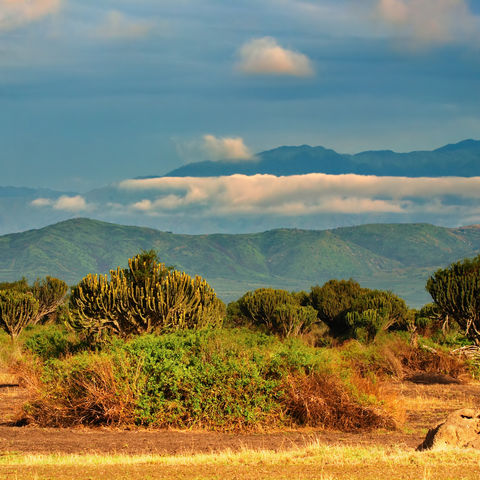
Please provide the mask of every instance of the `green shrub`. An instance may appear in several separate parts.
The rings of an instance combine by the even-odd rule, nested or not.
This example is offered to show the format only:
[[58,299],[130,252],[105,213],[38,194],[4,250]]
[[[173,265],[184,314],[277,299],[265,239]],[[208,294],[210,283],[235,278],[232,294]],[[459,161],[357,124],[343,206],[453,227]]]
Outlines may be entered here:
[[230,304],[227,311],[233,324],[249,325],[260,328],[269,333],[277,334],[284,337],[295,336],[309,332],[317,320],[317,314],[311,306],[301,305],[306,299],[305,292],[293,293],[283,290],[267,288],[263,288],[248,292],[237,301]]
[[37,329],[24,340],[24,348],[44,360],[56,358],[77,352],[82,349],[87,349],[87,344],[81,340],[72,332],[68,330],[63,326],[59,325],[48,325]]
[[322,286],[315,286],[311,288],[310,297],[310,304],[318,313],[318,318],[327,325],[334,336],[340,336],[345,334],[350,328],[345,315],[351,310],[354,302],[364,291],[358,283],[351,279],[349,280],[331,280],[327,282]]
[[317,310],[319,319],[323,321],[330,329],[331,334],[344,339],[353,338],[366,342],[372,342],[379,333],[391,329],[411,329],[414,322],[413,312],[409,310],[404,300],[400,298],[391,292],[361,288],[359,284],[352,280],[332,280],[321,286],[312,287],[310,295],[310,304]]

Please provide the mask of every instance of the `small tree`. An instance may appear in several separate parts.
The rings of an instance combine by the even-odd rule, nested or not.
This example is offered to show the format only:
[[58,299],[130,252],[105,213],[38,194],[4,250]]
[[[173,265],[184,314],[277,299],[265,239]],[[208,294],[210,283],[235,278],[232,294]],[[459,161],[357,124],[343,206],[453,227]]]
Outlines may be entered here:
[[33,321],[38,311],[39,306],[39,302],[35,299],[31,293],[23,293],[12,290],[2,290],[0,293],[0,325],[3,330],[10,335],[13,342],[24,328]]
[[444,320],[453,320],[458,323],[468,337],[476,343],[480,345],[480,255],[472,259],[467,259],[455,263],[444,269],[440,269],[431,276],[427,282],[426,287]]
[[233,319],[237,323],[244,324],[246,323],[256,327],[259,327],[270,333],[274,333],[284,337],[295,336],[308,332],[317,320],[317,315],[315,310],[310,306],[303,306],[301,302],[306,300],[307,296],[305,292],[291,293],[285,290],[268,288],[262,288],[251,292],[248,292],[237,301],[230,304],[228,310]]
[[328,326],[332,335],[343,338],[354,338],[367,342],[372,341],[378,333],[394,328],[400,329],[404,328],[409,329],[413,323],[413,313],[408,308],[404,300],[389,291],[374,290],[363,288],[353,280],[330,280],[322,286],[312,287],[310,295],[310,303],[318,313],[318,318]]
[[44,318],[57,311],[58,307],[64,302],[68,289],[67,284],[63,281],[53,277],[48,276],[43,280],[37,280],[35,281],[31,290],[34,297],[38,300],[39,304],[38,312],[33,320],[35,324],[39,322]]
[[327,282],[322,286],[316,286],[312,287],[310,295],[310,304],[318,313],[318,318],[328,326],[333,335],[343,335],[349,330],[350,326],[346,318],[346,314],[351,310],[354,303],[364,291],[358,282],[351,280],[331,280]]

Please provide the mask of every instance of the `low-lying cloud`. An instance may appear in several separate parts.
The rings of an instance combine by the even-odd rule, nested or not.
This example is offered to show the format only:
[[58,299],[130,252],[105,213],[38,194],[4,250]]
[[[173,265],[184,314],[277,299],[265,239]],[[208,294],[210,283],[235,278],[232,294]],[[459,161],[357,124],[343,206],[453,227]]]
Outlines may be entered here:
[[363,176],[354,174],[342,175],[310,174],[281,177],[270,175],[235,175],[224,177],[196,178],[190,177],[169,177],[127,180],[120,183],[117,190],[129,195],[136,195],[137,201],[123,205],[125,208],[152,215],[168,215],[180,212],[184,213],[192,212],[203,215],[262,215],[266,214],[284,216],[326,213],[358,214],[381,213],[410,214],[417,212],[425,212],[440,214],[464,207],[465,202],[470,202],[470,209],[476,210],[480,195],[480,178],[418,178]]
[[0,0],[0,32],[3,30],[11,30],[41,19],[58,11],[61,4],[61,0]]
[[278,44],[275,38],[269,37],[264,37],[251,40],[243,45],[238,52],[240,58],[236,68],[245,74],[260,75],[281,75],[305,77],[314,75],[314,70],[311,61],[306,55],[283,47]]
[[93,209],[93,205],[87,203],[84,197],[80,195],[73,196],[69,196],[63,195],[56,199],[42,198],[38,198],[32,201],[31,205],[38,208],[45,207],[51,207],[56,210],[64,211],[74,213],[89,211]]

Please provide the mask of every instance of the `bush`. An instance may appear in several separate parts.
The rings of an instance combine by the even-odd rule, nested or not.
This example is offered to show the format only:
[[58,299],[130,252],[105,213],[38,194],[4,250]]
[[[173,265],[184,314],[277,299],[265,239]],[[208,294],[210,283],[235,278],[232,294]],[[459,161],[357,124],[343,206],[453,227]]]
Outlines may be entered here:
[[[98,425],[134,425],[187,428],[198,427],[219,430],[245,430],[279,426],[311,425],[350,430],[391,424],[391,420],[381,403],[364,384],[353,387],[351,380],[354,376],[333,350],[309,348],[296,339],[280,340],[274,337],[242,329],[222,330],[183,331],[160,336],[146,335],[129,341],[117,340],[101,353],[83,353],[62,359],[49,361],[30,383],[39,386],[27,412],[34,421],[43,426]],[[300,409],[309,410],[312,391],[317,405],[323,405],[323,412],[310,417],[300,413]],[[340,415],[341,406],[348,405],[351,413],[360,416],[361,420]],[[314,390],[306,378],[317,378]],[[301,407],[301,401],[308,401]]]
[[363,288],[356,282],[352,280],[332,280],[321,286],[312,287],[310,295],[310,304],[317,310],[319,319],[323,321],[330,329],[331,334],[344,339],[353,338],[366,342],[372,342],[379,333],[391,329],[410,329],[414,319],[413,314],[402,299],[390,292]]
[[25,339],[24,344],[25,349],[44,360],[59,358],[66,355],[74,353],[91,346],[82,341],[72,332],[67,330],[64,326],[58,325],[48,325],[37,329]]
[[317,315],[314,309],[310,306],[305,306],[300,303],[305,299],[305,294],[299,293],[293,293],[283,290],[267,288],[262,288],[252,292],[248,292],[237,301],[230,304],[228,308],[228,313],[231,320],[234,324],[241,325],[250,325],[262,329],[267,332],[277,334],[284,337],[297,336],[304,333],[308,333],[317,320]]

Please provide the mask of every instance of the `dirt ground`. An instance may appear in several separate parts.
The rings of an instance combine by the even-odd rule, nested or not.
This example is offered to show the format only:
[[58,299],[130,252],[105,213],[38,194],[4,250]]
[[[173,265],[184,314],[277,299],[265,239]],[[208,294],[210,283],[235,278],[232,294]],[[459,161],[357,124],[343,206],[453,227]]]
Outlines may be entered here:
[[29,426],[14,426],[14,420],[19,418],[22,404],[28,399],[26,391],[15,385],[15,378],[0,385],[0,452],[33,453],[81,453],[162,454],[213,452],[229,449],[234,451],[246,448],[274,450],[284,450],[291,447],[308,445],[315,441],[327,444],[396,446],[414,448],[422,442],[427,430],[446,417],[449,412],[462,407],[480,407],[480,384],[415,384],[410,382],[396,383],[390,386],[406,406],[406,421],[399,431],[391,432],[378,431],[358,434],[312,430],[301,430],[282,432],[232,434],[228,433],[134,429],[130,430],[96,429],[79,428],[75,429],[46,429]]

